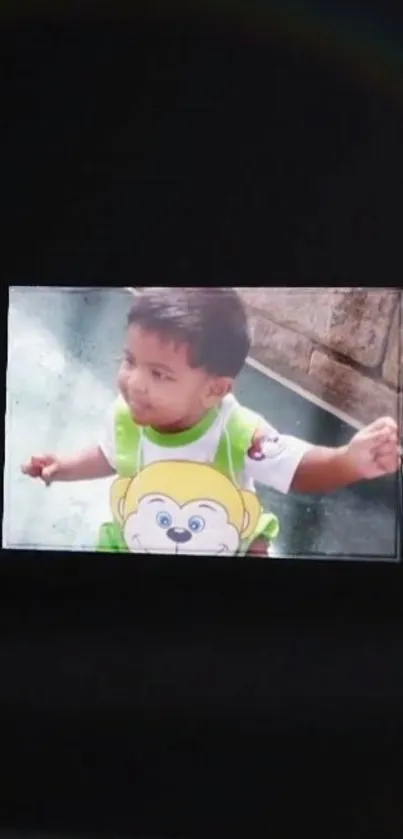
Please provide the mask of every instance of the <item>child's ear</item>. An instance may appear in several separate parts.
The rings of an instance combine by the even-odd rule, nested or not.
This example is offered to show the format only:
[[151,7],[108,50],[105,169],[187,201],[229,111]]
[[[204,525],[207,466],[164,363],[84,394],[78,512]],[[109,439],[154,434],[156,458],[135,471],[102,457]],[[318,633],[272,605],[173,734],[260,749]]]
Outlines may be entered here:
[[207,404],[210,406],[219,405],[226,395],[232,391],[233,383],[232,379],[225,377],[219,377],[221,378],[216,378],[209,383],[206,395]]

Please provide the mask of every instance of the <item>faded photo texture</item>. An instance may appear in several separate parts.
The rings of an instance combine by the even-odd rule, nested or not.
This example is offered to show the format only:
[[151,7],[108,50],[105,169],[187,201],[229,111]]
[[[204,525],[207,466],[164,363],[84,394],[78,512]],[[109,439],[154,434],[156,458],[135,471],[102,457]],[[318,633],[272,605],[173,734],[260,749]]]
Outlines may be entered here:
[[[20,465],[34,453],[70,453],[96,443],[116,392],[116,376],[131,299],[128,289],[68,289],[33,287],[10,288],[8,323],[7,397],[4,487],[3,546],[12,549],[37,548],[48,550],[94,551],[99,525],[109,517],[109,479],[75,484],[56,484],[48,488],[21,475]],[[253,339],[251,358],[238,381],[236,394],[244,404],[262,414],[279,430],[322,445],[339,445],[349,440],[356,429],[386,414],[399,420],[400,378],[402,365],[401,294],[397,290],[354,288],[262,288],[239,288],[250,317]],[[392,477],[365,483],[327,496],[285,496],[270,490],[257,488],[281,522],[281,533],[275,545],[274,556],[330,556],[397,559],[398,504],[399,478]]]

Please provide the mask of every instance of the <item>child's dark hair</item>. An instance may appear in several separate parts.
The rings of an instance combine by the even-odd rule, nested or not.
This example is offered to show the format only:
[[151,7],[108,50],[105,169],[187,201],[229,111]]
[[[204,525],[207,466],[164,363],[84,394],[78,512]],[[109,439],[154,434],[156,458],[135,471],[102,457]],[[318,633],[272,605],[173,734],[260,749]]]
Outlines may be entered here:
[[142,289],[137,295],[129,315],[129,325],[137,325],[144,329],[157,332],[167,338],[187,345],[189,350],[189,364],[194,368],[204,368],[209,374],[234,378],[240,373],[250,349],[250,339],[246,312],[240,296],[234,288],[214,288],[208,287],[186,288],[160,288],[154,287]]

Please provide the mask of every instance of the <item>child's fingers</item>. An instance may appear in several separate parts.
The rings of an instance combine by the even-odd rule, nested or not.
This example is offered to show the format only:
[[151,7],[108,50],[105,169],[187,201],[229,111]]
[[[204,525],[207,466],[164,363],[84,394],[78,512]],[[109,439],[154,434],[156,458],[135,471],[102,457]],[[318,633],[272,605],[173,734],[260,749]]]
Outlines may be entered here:
[[43,470],[50,467],[54,463],[54,458],[50,455],[44,455],[40,456],[35,456],[31,457],[30,461],[23,464],[21,468],[22,473],[29,476],[34,478],[38,478],[43,477]]
[[388,444],[392,446],[396,447],[398,443],[398,437],[397,430],[380,429],[373,432],[366,438],[370,441],[372,446]]
[[21,468],[22,473],[31,477],[40,477],[42,472],[43,464],[34,461],[34,459],[30,459],[32,460],[27,463],[23,464]]
[[43,454],[45,455],[35,456],[31,457],[31,462],[35,465],[39,466],[43,468],[50,465],[54,462],[54,456],[49,454]]
[[384,457],[394,457],[397,461],[399,457],[399,451],[396,445],[391,445],[390,443],[386,443],[378,446],[373,450],[377,458],[378,459]]
[[389,417],[381,417],[376,420],[368,426],[368,431],[370,433],[384,430],[385,431],[390,431],[397,434],[397,423],[393,418]]
[[58,465],[54,463],[48,466],[47,466],[41,470],[41,476],[44,482],[48,485],[51,483],[56,473]]
[[374,458],[377,463],[387,463],[397,468],[401,458],[401,451],[399,446],[394,442],[388,442],[377,446],[373,450],[373,454]]
[[384,428],[386,429],[376,429],[365,435],[365,440],[372,446],[379,444],[388,443],[388,442],[396,447],[398,443],[398,436],[397,429],[390,430],[392,429]]
[[396,473],[399,469],[399,457],[395,455],[376,457],[375,462],[378,468],[383,475]]

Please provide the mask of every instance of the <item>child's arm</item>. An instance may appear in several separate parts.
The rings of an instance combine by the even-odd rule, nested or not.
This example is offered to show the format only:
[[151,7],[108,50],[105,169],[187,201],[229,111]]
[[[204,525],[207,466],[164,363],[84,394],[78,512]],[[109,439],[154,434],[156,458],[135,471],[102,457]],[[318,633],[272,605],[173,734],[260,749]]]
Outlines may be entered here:
[[349,444],[339,448],[329,448],[312,445],[293,437],[281,436],[272,427],[262,425],[256,432],[246,460],[246,477],[284,493],[291,491],[310,493],[318,493],[331,492],[362,480],[375,478],[394,473],[399,469],[400,456],[397,424],[392,418],[381,418],[354,435]]
[[115,427],[115,402],[108,412],[98,444],[74,455],[64,457],[53,455],[43,455],[31,458],[29,462],[22,466],[22,472],[30,477],[40,479],[48,485],[56,481],[63,482],[85,481],[109,477],[116,474]]
[[63,482],[74,481],[84,481],[112,476],[115,472],[99,446],[69,457],[60,457],[49,455],[34,457],[26,464],[22,466],[22,472],[30,477],[42,479],[48,485],[55,481]]
[[400,454],[398,440],[398,431],[396,422],[390,418],[381,418],[355,434],[348,445],[338,448],[314,447],[304,455],[296,470],[291,486],[292,490],[302,492],[330,492],[362,480],[368,480],[394,473],[398,470]]
[[330,448],[315,446],[304,455],[296,470],[289,490],[304,493],[315,493],[332,492],[355,483],[361,480],[361,476],[353,460],[349,457],[348,446],[337,448]]

